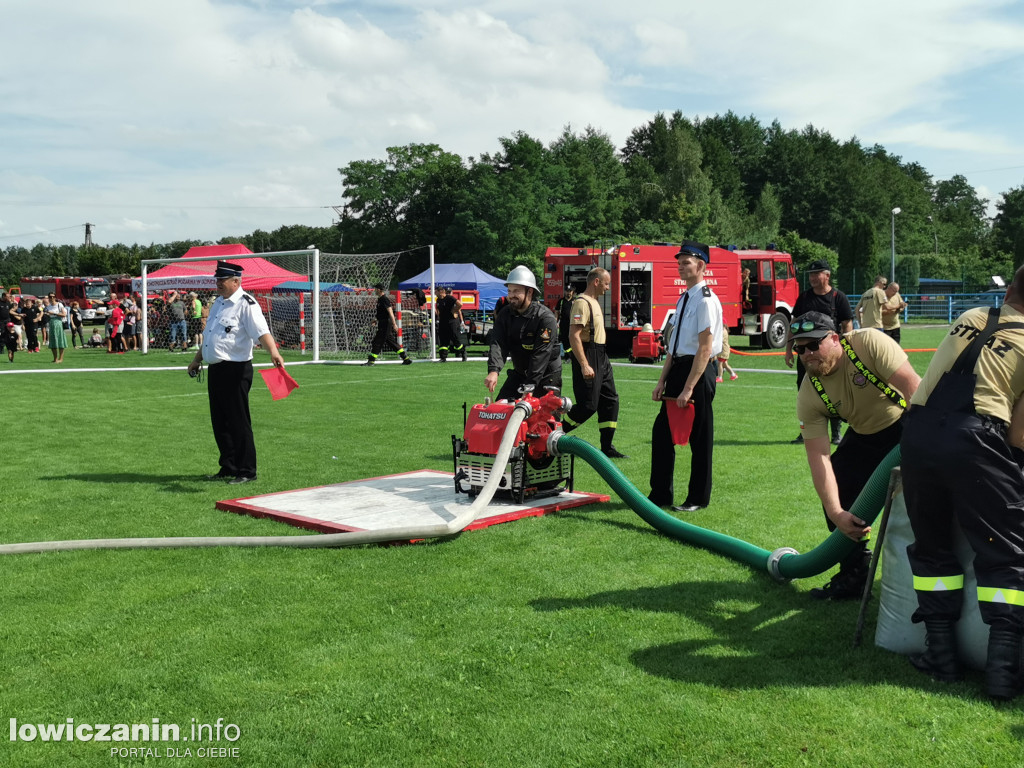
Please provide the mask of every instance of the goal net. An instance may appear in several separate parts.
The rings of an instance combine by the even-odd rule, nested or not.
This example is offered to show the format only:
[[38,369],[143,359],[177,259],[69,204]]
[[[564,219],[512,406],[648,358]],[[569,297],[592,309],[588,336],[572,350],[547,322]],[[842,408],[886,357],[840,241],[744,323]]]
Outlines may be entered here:
[[[144,352],[183,352],[199,346],[209,309],[217,295],[214,272],[218,258],[243,266],[242,288],[259,302],[278,347],[302,351],[315,359],[353,360],[367,357],[376,328],[375,310],[377,298],[373,286],[379,283],[390,285],[398,262],[406,252],[375,254],[332,254],[312,250],[253,254],[230,254],[142,261],[142,271],[147,286],[143,293],[141,277],[133,280],[133,291],[142,310],[145,331],[138,328]],[[405,348],[412,357],[429,357],[431,346],[429,317],[411,294],[392,292]],[[318,282],[319,292],[313,293]]]

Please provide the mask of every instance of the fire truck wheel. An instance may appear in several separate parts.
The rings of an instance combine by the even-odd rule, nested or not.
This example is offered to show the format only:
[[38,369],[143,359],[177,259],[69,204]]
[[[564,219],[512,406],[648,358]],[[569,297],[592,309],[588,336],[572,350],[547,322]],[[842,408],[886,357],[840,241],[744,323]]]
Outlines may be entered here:
[[763,347],[774,349],[780,349],[785,345],[788,334],[788,319],[783,313],[775,313],[770,317],[763,336]]

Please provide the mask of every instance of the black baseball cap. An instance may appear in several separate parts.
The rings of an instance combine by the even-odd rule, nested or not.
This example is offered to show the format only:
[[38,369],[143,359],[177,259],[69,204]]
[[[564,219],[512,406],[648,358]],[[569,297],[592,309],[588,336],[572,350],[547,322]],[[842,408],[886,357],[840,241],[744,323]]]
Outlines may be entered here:
[[831,267],[827,261],[819,259],[812,262],[807,266],[806,271],[808,273],[827,271],[831,272]]
[[819,312],[812,311],[803,314],[795,319],[791,324],[790,328],[791,334],[789,339],[818,339],[823,338],[831,333],[836,333],[836,327],[832,319],[828,316]]

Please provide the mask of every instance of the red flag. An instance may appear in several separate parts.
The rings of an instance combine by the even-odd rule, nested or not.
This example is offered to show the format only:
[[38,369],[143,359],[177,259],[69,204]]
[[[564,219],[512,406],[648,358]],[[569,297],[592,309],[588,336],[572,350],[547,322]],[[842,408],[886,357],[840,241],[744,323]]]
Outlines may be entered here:
[[695,410],[692,402],[687,403],[685,407],[679,407],[674,400],[670,400],[665,403],[668,414],[669,424],[673,439],[674,445],[687,445],[690,437],[694,419]]
[[276,366],[268,369],[261,369],[260,373],[274,400],[282,399],[288,396],[291,392],[299,386],[297,382],[286,372],[284,368],[277,368]]

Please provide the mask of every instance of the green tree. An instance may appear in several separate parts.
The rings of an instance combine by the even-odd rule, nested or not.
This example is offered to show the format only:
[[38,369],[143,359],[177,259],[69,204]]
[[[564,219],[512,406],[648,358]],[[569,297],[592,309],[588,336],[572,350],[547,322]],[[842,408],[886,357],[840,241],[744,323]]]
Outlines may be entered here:
[[660,112],[650,123],[632,131],[623,150],[623,160],[626,170],[629,200],[625,216],[625,226],[629,232],[637,230],[641,221],[648,220],[664,228],[695,239],[711,239],[712,183],[702,169],[702,151],[691,124],[677,110],[670,119]]
[[564,171],[564,182],[558,186],[568,195],[563,210],[570,216],[556,223],[556,239],[561,244],[575,244],[624,231],[624,194],[626,183],[625,170],[617,155],[615,146],[607,135],[589,126],[580,134],[574,134],[568,125],[560,137],[549,146],[551,161]]
[[988,201],[978,197],[977,193],[964,176],[958,174],[949,179],[937,182],[934,187],[933,200],[936,211],[932,222],[935,226],[933,230],[937,251],[939,241],[947,250],[956,251],[980,245],[988,234],[985,218]]
[[997,212],[992,225],[992,247],[996,254],[1002,253],[1011,257],[1014,271],[1024,263],[1024,184],[1020,187],[1012,188],[1003,194],[1002,199],[996,204]]
[[457,192],[465,185],[466,170],[459,156],[446,152],[436,144],[412,144],[402,147],[390,147],[386,160],[355,161],[340,169],[343,183],[342,196],[346,203],[339,229],[345,251],[394,251],[435,242],[455,220]]

